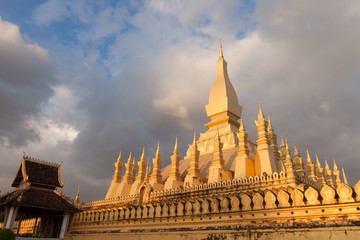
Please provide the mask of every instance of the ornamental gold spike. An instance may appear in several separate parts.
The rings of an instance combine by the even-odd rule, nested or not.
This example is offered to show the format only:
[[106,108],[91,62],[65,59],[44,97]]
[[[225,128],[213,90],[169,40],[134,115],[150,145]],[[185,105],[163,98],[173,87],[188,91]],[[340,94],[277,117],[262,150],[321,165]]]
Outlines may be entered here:
[[191,145],[195,146],[196,144],[196,132],[194,131],[193,144]]
[[348,181],[345,174],[344,168],[342,166],[342,170],[344,182],[345,184],[349,185],[348,182]]
[[178,146],[178,138],[176,137],[174,148],[173,154],[178,154],[179,153]]
[[141,161],[145,161],[145,147],[143,147],[143,149],[141,157],[140,156]]
[[325,170],[330,170],[329,166],[327,162],[327,160],[325,160]]
[[119,155],[117,159],[117,162],[121,162],[121,156],[122,152],[120,150]]
[[219,59],[223,58],[222,44],[221,37],[220,39],[220,52]]
[[337,167],[335,159],[333,161],[334,165],[333,166],[334,171],[339,169],[337,168],[339,167]]
[[269,132],[273,131],[273,128],[272,128],[270,116],[268,116],[268,127],[267,131]]
[[243,123],[243,119],[241,118],[240,122],[240,126],[239,130],[241,131],[245,131]]
[[79,203],[79,199],[80,187],[78,187],[78,189],[77,194],[75,198],[74,203],[77,204]]
[[288,159],[288,155],[289,156],[291,160],[290,150],[289,149],[288,142],[287,138],[285,139],[286,145],[286,159]]
[[316,166],[319,168],[321,168],[321,165],[318,158],[318,156],[316,153]]
[[335,181],[337,186],[341,183],[340,172],[338,169],[338,167],[337,167],[335,159],[333,160],[334,164],[333,168],[334,170],[333,169],[333,174],[335,177]]
[[294,157],[300,157],[300,155],[298,151],[296,143],[294,143]]
[[307,150],[307,164],[312,164],[312,162],[308,149]]
[[264,115],[262,111],[262,107],[260,103],[259,105],[259,108],[258,119],[264,119]]
[[160,145],[158,140],[157,150],[156,151],[156,156],[160,156]]

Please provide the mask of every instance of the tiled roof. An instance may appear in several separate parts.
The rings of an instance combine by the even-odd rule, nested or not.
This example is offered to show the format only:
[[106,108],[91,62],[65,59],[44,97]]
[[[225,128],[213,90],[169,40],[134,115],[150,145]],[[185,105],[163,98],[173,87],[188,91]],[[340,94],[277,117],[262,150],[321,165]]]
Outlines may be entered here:
[[43,209],[56,210],[70,212],[78,212],[79,210],[75,205],[65,198],[59,194],[56,190],[50,189],[35,188],[29,187],[31,188],[20,188],[5,195],[1,196],[0,200],[1,204],[15,205],[19,205],[24,207],[39,208]]
[[37,185],[47,186],[55,188],[56,187],[62,187],[63,185],[61,181],[60,172],[61,165],[55,163],[51,163],[47,162],[26,157],[24,157],[21,162],[19,169],[15,178],[12,184],[12,187],[19,187],[21,181],[28,182]]

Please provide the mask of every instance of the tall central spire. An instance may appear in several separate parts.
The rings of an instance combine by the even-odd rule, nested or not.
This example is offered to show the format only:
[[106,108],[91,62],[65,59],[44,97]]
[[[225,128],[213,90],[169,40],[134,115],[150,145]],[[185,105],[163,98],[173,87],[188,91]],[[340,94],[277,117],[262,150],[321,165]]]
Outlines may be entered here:
[[229,78],[227,70],[227,63],[223,56],[222,44],[220,39],[220,53],[219,58],[216,64],[217,70],[216,77],[210,92],[208,105],[206,105],[207,116],[212,120],[206,125],[209,129],[205,137],[213,138],[216,134],[218,128],[220,133],[231,132],[237,132],[239,127],[239,123],[238,121],[241,116],[242,108],[239,104],[236,92]]
[[219,59],[223,58],[222,44],[221,39],[220,40],[220,54]]

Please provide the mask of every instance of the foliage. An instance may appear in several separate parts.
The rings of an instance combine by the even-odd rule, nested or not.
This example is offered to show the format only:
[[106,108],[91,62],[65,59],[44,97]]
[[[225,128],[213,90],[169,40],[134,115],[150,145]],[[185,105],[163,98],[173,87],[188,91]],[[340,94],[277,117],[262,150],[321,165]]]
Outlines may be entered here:
[[15,240],[15,235],[11,229],[5,228],[3,229],[1,229],[0,232],[0,240]]

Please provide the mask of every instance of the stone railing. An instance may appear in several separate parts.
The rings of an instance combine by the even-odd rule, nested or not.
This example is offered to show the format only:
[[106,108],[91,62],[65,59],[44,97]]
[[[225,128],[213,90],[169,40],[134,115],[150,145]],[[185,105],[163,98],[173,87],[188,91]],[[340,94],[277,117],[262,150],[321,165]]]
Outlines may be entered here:
[[[360,200],[360,182],[355,186],[355,190],[348,185],[343,183],[339,184],[336,190],[330,186],[326,185],[319,191],[310,186],[305,189],[305,185],[301,184],[294,188],[284,188],[261,191],[255,191],[251,194],[245,193],[226,195],[219,197],[208,196],[207,198],[203,198],[187,200],[183,199],[172,203],[144,205],[145,206],[119,208],[115,209],[85,211],[81,213],[74,214],[72,221],[72,226],[82,225],[84,223],[97,223],[102,222],[143,219],[155,218],[176,217],[216,214],[218,213],[245,212],[258,210],[277,209],[282,209],[306,206],[328,205],[353,203]],[[356,207],[359,212],[360,208]]]
[[89,209],[93,209],[105,207],[109,206],[128,205],[132,205],[138,200],[139,196],[138,194],[134,194],[136,195],[118,196],[118,197],[101,200],[88,202],[82,204],[81,207],[84,210]]
[[206,183],[189,187],[183,187],[166,190],[151,192],[149,200],[150,203],[155,203],[162,202],[166,199],[166,202],[188,197],[203,197],[210,194],[208,192],[214,192],[211,194],[222,194],[238,192],[255,191],[265,190],[271,188],[278,188],[284,185],[289,183],[285,172],[278,173],[276,172],[271,175],[263,176],[251,176],[247,178],[237,179],[219,182],[210,183]]
[[[270,188],[278,188],[289,183],[285,172],[278,173],[276,172],[271,175],[263,176],[257,176],[239,179],[235,179],[231,180],[213,183],[206,183],[189,187],[183,187],[151,192],[149,198],[148,202],[153,204],[174,201],[178,199],[190,197],[204,197],[205,195],[209,195],[209,191],[224,194],[236,191],[241,191],[264,190]],[[120,207],[127,206],[135,206],[139,201],[139,194],[135,194],[135,195],[119,196],[118,197],[101,200],[84,203],[81,206],[83,210],[96,209],[118,206]]]

